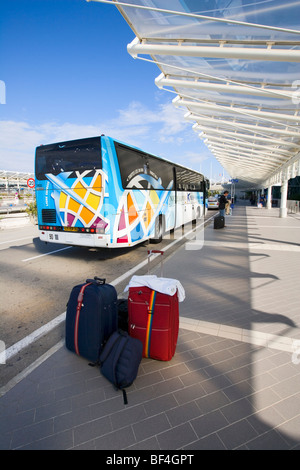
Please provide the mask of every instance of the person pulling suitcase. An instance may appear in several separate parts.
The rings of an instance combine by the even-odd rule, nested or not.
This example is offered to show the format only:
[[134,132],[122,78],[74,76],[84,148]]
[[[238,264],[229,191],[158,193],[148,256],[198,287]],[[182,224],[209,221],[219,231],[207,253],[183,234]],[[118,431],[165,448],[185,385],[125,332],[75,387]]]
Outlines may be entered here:
[[224,217],[225,217],[225,211],[226,205],[228,202],[228,196],[229,192],[227,190],[220,196],[219,203],[219,207],[220,215]]
[[225,227],[225,213],[226,205],[228,202],[228,197],[229,192],[227,190],[220,196],[219,203],[219,215],[215,217],[214,222],[214,228],[216,229]]

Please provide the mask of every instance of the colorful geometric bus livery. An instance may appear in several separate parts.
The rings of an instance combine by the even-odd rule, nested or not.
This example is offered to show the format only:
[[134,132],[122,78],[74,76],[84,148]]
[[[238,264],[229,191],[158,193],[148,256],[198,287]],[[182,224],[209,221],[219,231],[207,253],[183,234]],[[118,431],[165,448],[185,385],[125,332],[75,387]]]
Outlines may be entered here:
[[95,138],[83,139],[38,147],[36,151],[36,191],[40,237],[44,241],[68,244],[105,247],[132,246],[144,240],[155,237],[159,239],[159,231],[168,231],[193,219],[201,216],[204,212],[205,180],[201,174],[158,158],[105,136]]
[[[118,208],[113,231],[114,235],[114,241],[118,243],[133,243],[139,240],[149,238],[154,231],[154,222],[158,214],[164,214],[170,220],[171,209],[169,210],[168,202],[170,198],[171,190],[164,191],[146,190],[141,190],[125,190]],[[167,225],[171,226],[170,221]]]
[[46,173],[46,177],[53,186],[51,196],[54,200],[58,223],[63,227],[91,227],[96,228],[100,224],[101,226],[108,224],[103,218],[101,214],[104,198],[102,182],[105,176],[101,170],[97,170],[92,178],[87,175],[92,172],[88,170],[83,173],[76,172],[77,179],[68,179],[69,173],[62,173],[56,176]]

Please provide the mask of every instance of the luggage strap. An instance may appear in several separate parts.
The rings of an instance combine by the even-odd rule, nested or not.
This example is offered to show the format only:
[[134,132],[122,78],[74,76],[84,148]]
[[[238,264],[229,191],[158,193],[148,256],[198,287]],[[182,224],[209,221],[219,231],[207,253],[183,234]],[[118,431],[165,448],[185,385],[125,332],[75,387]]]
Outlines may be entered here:
[[115,384],[116,388],[122,390],[123,396],[124,405],[128,404],[126,390],[119,385],[116,375],[116,369],[119,358],[121,355],[128,341],[128,337],[123,336],[121,335],[113,361],[113,369]]
[[80,355],[79,351],[78,342],[78,337],[79,319],[81,310],[83,302],[83,297],[85,288],[89,285],[93,283],[90,282],[88,283],[83,285],[80,290],[77,300],[77,306],[75,319],[74,338],[74,343],[75,351],[77,355]]
[[148,358],[150,357],[151,336],[152,330],[152,326],[154,310],[155,305],[156,295],[157,291],[153,290],[152,289],[150,297],[150,301],[148,311],[148,318],[146,332],[146,336],[144,352],[144,356]]

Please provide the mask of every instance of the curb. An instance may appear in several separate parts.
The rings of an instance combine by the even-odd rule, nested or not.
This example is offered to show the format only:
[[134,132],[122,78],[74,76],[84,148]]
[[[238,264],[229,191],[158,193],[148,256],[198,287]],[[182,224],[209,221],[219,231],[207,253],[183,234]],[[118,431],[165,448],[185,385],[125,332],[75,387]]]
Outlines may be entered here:
[[31,224],[31,222],[30,217],[26,214],[22,214],[22,216],[8,217],[4,217],[2,220],[0,217],[0,230],[3,229],[17,228]]

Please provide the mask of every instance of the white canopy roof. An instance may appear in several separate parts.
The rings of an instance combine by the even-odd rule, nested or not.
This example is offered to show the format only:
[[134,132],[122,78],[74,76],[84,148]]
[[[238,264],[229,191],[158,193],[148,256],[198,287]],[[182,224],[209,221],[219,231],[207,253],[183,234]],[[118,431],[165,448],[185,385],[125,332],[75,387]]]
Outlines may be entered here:
[[241,187],[266,187],[300,175],[300,130],[299,126],[300,80],[300,1],[264,0],[128,0],[121,2],[114,0],[93,0],[103,3],[115,4],[136,35],[135,40],[126,49],[135,58],[155,62],[162,73],[154,80],[157,86],[172,93],[174,106],[183,108],[183,118],[191,122],[193,128],[232,178],[238,179]]
[[0,170],[0,184],[4,184],[7,185],[11,184],[22,185],[26,185],[29,178],[34,178],[34,173],[24,172],[8,171],[4,170]]

